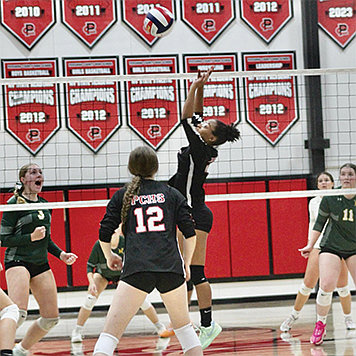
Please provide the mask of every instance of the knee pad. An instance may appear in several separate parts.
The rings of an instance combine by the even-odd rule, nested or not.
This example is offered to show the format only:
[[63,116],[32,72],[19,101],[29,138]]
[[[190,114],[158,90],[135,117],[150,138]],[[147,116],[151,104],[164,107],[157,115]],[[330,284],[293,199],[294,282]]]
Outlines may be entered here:
[[59,317],[51,318],[46,318],[40,317],[37,321],[38,326],[43,330],[48,332],[49,331],[58,324],[59,320]]
[[18,323],[19,317],[19,310],[17,305],[16,304],[12,304],[2,309],[0,313],[0,320],[7,319],[5,318],[11,319],[15,321],[15,323]]
[[317,296],[317,304],[319,304],[321,306],[328,306],[331,304],[332,300],[332,292],[324,292],[320,287]]
[[92,310],[97,300],[98,299],[94,296],[90,294],[87,294],[87,296],[83,305],[83,308],[90,311]]
[[192,283],[196,286],[203,283],[207,282],[207,279],[204,272],[204,266],[198,265],[192,265],[190,266],[191,272],[191,277]]
[[298,291],[303,295],[305,296],[309,296],[312,290],[313,290],[312,288],[308,288],[304,283],[303,281],[301,285],[302,286],[300,286]]
[[152,305],[147,299],[148,298],[146,298],[140,307],[143,311],[144,311],[150,308]]
[[190,280],[186,282],[187,286],[187,291],[189,292],[193,290],[194,285],[191,279]]
[[19,318],[17,324],[17,328],[18,328],[26,321],[27,317],[27,311],[22,309],[19,309]]
[[93,355],[97,354],[98,353],[102,353],[109,356],[112,356],[117,345],[119,341],[116,337],[110,334],[106,333],[101,333],[98,340],[97,341],[94,348]]
[[344,286],[346,287],[337,288],[337,291],[340,297],[348,297],[346,296],[350,295],[350,291],[348,287],[349,286]]
[[191,323],[188,324],[178,329],[174,329],[175,334],[179,341],[182,347],[183,352],[185,353],[190,350],[196,347],[201,347],[201,344],[197,335]]

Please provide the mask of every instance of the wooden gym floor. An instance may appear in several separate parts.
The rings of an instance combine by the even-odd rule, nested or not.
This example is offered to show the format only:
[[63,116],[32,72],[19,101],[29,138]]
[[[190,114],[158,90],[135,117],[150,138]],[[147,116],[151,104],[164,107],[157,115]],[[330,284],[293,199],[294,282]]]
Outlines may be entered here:
[[[356,355],[356,331],[347,331],[344,326],[343,317],[338,299],[334,297],[332,309],[328,318],[326,338],[322,346],[316,347],[309,343],[309,339],[313,330],[315,321],[315,300],[310,300],[303,310],[299,319],[289,333],[281,333],[278,326],[289,314],[292,308],[293,300],[281,301],[246,303],[213,306],[213,319],[223,327],[223,331],[213,343],[204,351],[204,355],[217,355],[222,356],[229,355],[252,356],[326,356],[347,356]],[[94,312],[84,327],[85,338],[82,344],[70,344],[70,334],[76,323],[76,314],[62,314],[60,323],[49,333],[48,337],[33,347],[31,355],[54,355],[58,356],[71,355],[91,355],[97,338],[103,327],[106,313]],[[114,354],[119,356],[134,355],[174,356],[183,354],[176,338],[162,339],[155,335],[153,326],[145,316],[140,313],[131,321]],[[21,339],[34,318],[24,323],[17,333],[17,339]],[[199,313],[197,307],[191,307],[191,317],[194,324],[199,324]],[[161,307],[158,311],[160,320],[167,325],[169,320],[165,310]],[[353,295],[353,318],[356,322],[356,299]]]

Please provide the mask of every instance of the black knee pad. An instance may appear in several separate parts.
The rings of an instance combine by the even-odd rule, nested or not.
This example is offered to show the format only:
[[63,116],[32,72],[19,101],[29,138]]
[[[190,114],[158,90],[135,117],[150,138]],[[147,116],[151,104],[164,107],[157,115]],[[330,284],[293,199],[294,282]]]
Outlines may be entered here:
[[194,285],[191,279],[190,280],[186,282],[187,286],[187,291],[189,292],[193,290]]
[[204,272],[204,266],[198,265],[192,265],[190,266],[191,272],[191,279],[192,283],[196,286],[203,283],[207,282],[207,279]]

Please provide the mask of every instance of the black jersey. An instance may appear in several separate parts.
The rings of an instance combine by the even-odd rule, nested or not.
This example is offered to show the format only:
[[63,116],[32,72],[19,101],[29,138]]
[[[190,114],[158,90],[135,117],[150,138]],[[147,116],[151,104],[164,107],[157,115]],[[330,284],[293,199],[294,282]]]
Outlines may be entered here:
[[[124,254],[123,277],[139,272],[171,272],[184,274],[183,262],[179,250],[176,235],[177,225],[187,239],[195,235],[194,227],[185,198],[179,191],[160,182],[142,179],[139,194],[132,199],[125,228],[125,249]],[[100,241],[109,242],[112,235],[121,222],[121,211],[126,187],[115,193],[108,204],[105,215],[101,223],[99,237]]]
[[205,192],[203,186],[208,175],[208,166],[214,161],[218,155],[217,149],[211,146],[207,145],[196,130],[191,119],[186,119],[181,121],[189,143],[188,147],[182,147],[178,153],[178,169],[176,174],[169,180],[169,184],[179,190],[187,199],[188,205],[191,207],[198,207],[205,204]]
[[[51,239],[51,211],[47,209],[41,209],[37,210],[28,210],[4,212],[1,223],[1,245],[7,248],[5,255],[5,264],[17,260],[34,263],[39,265],[48,262],[47,251],[59,258],[62,251]],[[43,225],[46,229],[45,237],[37,241],[31,241],[31,235],[34,230]],[[28,203],[44,203],[48,201],[39,196],[37,201],[31,201],[21,195]],[[8,204],[16,204],[16,197],[14,196],[9,199]]]

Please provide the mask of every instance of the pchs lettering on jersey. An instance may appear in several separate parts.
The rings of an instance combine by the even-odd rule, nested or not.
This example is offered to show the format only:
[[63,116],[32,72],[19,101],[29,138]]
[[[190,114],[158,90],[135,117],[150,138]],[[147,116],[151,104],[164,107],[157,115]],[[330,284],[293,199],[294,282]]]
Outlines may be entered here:
[[137,205],[135,204],[144,205],[151,204],[164,203],[165,201],[165,195],[162,193],[156,193],[158,194],[144,195],[134,196],[131,202],[131,205]]

